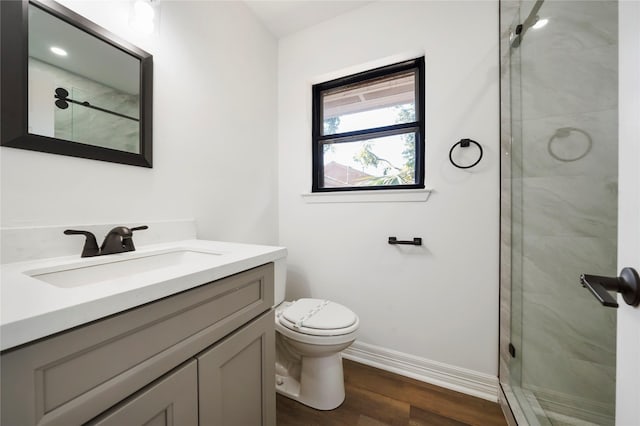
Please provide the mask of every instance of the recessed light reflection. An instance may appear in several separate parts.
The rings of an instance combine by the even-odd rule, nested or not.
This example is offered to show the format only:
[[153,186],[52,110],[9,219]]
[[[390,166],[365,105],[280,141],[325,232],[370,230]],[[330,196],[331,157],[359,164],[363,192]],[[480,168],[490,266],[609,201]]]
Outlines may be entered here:
[[66,51],[64,49],[57,47],[54,46],[50,48],[51,52],[59,56],[66,56],[68,55]]
[[534,29],[539,29],[543,27],[548,24],[548,19],[544,18],[545,19],[540,19],[531,27]]

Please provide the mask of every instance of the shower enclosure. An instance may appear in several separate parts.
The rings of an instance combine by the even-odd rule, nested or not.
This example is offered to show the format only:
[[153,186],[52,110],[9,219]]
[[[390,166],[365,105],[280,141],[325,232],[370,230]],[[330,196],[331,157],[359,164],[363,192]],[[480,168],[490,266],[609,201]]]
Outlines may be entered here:
[[500,378],[503,404],[508,404],[517,424],[546,425],[613,425],[615,411],[616,309],[602,306],[579,282],[581,273],[616,277],[617,193],[617,122],[618,6],[616,1],[601,0],[579,1],[555,0],[519,1],[502,0],[500,4],[501,68],[501,305]]

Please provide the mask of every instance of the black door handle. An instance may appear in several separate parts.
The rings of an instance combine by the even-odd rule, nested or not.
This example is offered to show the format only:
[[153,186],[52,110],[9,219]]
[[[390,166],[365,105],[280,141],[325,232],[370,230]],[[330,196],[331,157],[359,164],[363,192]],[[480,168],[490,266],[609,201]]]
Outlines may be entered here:
[[623,298],[628,305],[637,306],[640,304],[640,278],[636,270],[630,267],[622,268],[619,277],[608,277],[593,275],[581,274],[580,281],[583,287],[585,287],[605,306],[617,308],[619,306],[614,297],[609,294],[607,290],[619,292],[623,295]]

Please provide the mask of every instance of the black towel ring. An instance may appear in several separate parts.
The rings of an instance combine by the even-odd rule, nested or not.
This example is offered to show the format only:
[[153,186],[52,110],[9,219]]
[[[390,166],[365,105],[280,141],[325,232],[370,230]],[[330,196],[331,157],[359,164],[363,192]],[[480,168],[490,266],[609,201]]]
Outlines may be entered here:
[[[483,150],[480,144],[474,140],[468,139],[462,139],[452,146],[449,153],[449,158],[451,163],[456,167],[462,169],[466,169],[471,168],[478,164],[481,160],[483,156]],[[452,155],[455,148],[459,145],[464,148],[469,147],[471,143],[477,146],[479,150],[480,154],[478,158],[475,162],[471,164],[466,166],[462,166],[456,163],[453,159]]]

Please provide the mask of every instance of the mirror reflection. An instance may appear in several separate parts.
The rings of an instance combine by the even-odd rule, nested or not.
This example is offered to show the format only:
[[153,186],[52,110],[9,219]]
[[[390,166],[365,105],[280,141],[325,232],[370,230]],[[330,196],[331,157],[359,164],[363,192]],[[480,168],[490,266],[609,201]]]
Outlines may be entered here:
[[29,3],[28,88],[28,133],[139,154],[140,150],[140,60],[133,56],[73,26]]

